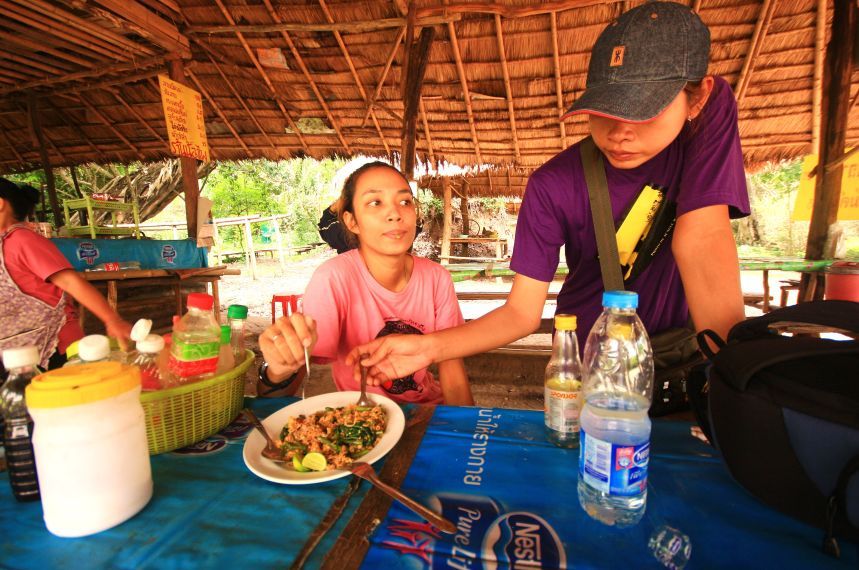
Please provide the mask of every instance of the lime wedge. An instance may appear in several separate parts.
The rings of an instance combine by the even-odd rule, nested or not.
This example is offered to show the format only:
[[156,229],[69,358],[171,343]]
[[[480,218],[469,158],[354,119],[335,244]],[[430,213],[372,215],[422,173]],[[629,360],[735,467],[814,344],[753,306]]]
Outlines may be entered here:
[[308,472],[311,470],[302,465],[302,458],[297,455],[295,455],[292,460],[294,469],[299,472]]
[[312,452],[306,454],[302,460],[301,463],[304,468],[315,471],[324,471],[327,466],[327,460],[323,454],[316,452]]

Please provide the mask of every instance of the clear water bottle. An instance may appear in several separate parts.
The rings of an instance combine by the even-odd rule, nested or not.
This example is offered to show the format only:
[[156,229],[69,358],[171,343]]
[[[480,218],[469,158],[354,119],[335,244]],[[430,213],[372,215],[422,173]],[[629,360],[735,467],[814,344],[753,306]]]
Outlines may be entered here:
[[236,364],[243,362],[246,356],[245,351],[245,323],[248,313],[248,307],[243,305],[234,304],[229,306],[227,314],[230,330],[230,341],[234,356],[234,360]]
[[168,366],[177,383],[186,383],[214,376],[217,367],[220,344],[221,331],[212,311],[214,300],[212,296],[204,293],[190,293],[187,299],[188,312],[180,319],[174,323],[170,357]]
[[96,334],[85,336],[78,341],[77,350],[77,355],[69,359],[64,366],[70,366],[88,363],[112,361],[125,362],[125,354],[121,351],[111,349],[110,341],[107,336]]
[[651,425],[648,415],[653,379],[653,357],[648,335],[636,312],[639,297],[635,292],[609,291],[603,294],[603,311],[590,332],[586,342],[583,365],[585,372],[583,391],[584,402],[581,414],[581,441],[579,465],[578,495],[581,506],[591,517],[608,525],[626,527],[636,525],[645,513]]
[[579,445],[579,435],[580,395],[582,384],[582,368],[580,360],[576,335],[576,319],[575,315],[557,314],[554,319],[555,327],[552,355],[545,371],[544,400],[545,422],[548,440],[560,447],[574,448]]
[[228,325],[222,325],[220,328],[221,332],[219,354],[216,373],[219,375],[233,369],[235,366],[235,359],[231,344],[231,327]]
[[143,339],[136,342],[136,347],[137,353],[130,364],[138,367],[140,370],[142,391],[154,391],[169,387],[169,379],[162,377],[161,371],[158,360],[160,352],[164,349],[165,345],[164,339],[160,335],[154,334],[148,334]]
[[6,381],[0,389],[0,409],[5,421],[4,439],[6,459],[10,482],[14,496],[19,502],[35,501],[40,499],[34,452],[32,444],[33,422],[27,410],[25,402],[25,389],[32,379],[39,373],[36,367],[40,360],[38,348],[32,346],[4,350],[2,355],[4,367],[9,371]]

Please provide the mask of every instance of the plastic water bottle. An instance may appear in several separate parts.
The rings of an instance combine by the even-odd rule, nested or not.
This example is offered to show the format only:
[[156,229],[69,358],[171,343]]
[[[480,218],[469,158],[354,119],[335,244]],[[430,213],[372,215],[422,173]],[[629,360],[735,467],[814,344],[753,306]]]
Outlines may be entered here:
[[142,391],[155,391],[169,386],[168,379],[163,378],[160,370],[158,359],[160,352],[164,349],[165,345],[164,339],[160,335],[154,334],[149,334],[142,339],[136,342],[137,353],[131,363],[132,365],[137,366],[140,370]]
[[576,319],[575,315],[557,314],[554,319],[555,327],[552,355],[545,371],[544,401],[547,438],[556,445],[561,447],[576,448],[579,444],[579,435],[580,395],[582,384],[582,368],[579,356],[576,334]]
[[243,305],[234,304],[229,306],[227,314],[230,330],[230,342],[233,352],[235,364],[243,362],[246,356],[245,351],[245,323],[248,313],[248,307]]
[[582,408],[578,492],[579,502],[588,515],[604,524],[624,527],[636,525],[645,513],[651,425],[648,415],[653,379],[653,359],[649,338],[636,312],[638,297],[635,292],[609,291],[603,294],[603,311],[587,338],[584,354],[585,381],[583,388],[584,404]]
[[221,332],[219,352],[217,367],[216,373],[219,375],[233,369],[235,366],[235,360],[231,344],[231,327],[228,325],[222,325],[220,328]]
[[103,362],[110,361],[125,362],[126,354],[119,350],[112,350],[109,338],[103,335],[94,334],[85,336],[78,341],[77,355],[69,359],[64,366],[70,366],[88,363]]
[[15,497],[19,502],[35,501],[40,499],[34,452],[32,444],[33,421],[27,410],[25,402],[25,388],[38,373],[36,366],[40,360],[39,350],[34,346],[4,350],[2,356],[4,366],[9,372],[6,382],[0,388],[0,410],[5,420],[5,452],[10,484]]
[[212,312],[214,300],[212,296],[204,293],[190,293],[187,299],[188,312],[180,319],[174,323],[169,364],[169,369],[178,383],[186,383],[211,377],[216,373],[220,344],[221,330]]

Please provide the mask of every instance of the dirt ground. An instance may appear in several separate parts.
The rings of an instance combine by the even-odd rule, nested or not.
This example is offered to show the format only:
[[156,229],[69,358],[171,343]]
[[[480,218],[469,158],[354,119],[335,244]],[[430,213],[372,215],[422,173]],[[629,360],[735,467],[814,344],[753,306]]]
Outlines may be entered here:
[[[250,279],[250,273],[242,263],[233,267],[242,270],[242,275],[223,277],[220,286],[220,298],[223,309],[222,320],[226,323],[226,309],[230,304],[239,303],[249,306],[249,316],[246,327],[248,345],[257,355],[257,365],[262,363],[257,338],[271,323],[271,299],[274,294],[302,294],[316,267],[334,255],[333,251],[320,250],[316,254],[297,258],[287,263],[283,272],[276,260],[264,258],[257,261],[257,280]],[[477,405],[516,408],[542,409],[543,371],[548,360],[546,355],[517,355],[486,354],[470,357],[465,361]],[[490,292],[509,291],[510,279],[493,278],[465,281],[454,284],[457,291]],[[335,390],[328,365],[317,365],[312,367],[310,380],[305,387],[307,396]],[[464,301],[461,306],[466,319],[476,318],[498,306],[502,302]],[[761,272],[742,272],[743,291],[747,293],[762,293],[763,285]],[[798,273],[770,272],[769,281],[774,302],[778,302],[780,281],[786,279],[798,279]],[[549,334],[535,334],[518,341],[515,345],[550,347],[551,341]],[[255,373],[249,377],[246,393],[255,394]],[[555,313],[554,303],[547,303],[543,316],[549,318]],[[760,315],[761,311],[747,306],[746,316]],[[551,284],[551,291],[560,290],[561,281]],[[791,292],[790,302],[795,302],[795,292]]]

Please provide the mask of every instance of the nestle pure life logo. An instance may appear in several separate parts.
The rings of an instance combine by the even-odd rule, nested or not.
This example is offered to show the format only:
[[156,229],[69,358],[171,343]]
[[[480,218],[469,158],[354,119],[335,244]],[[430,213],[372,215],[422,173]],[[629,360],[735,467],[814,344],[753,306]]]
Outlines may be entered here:
[[77,258],[82,261],[84,261],[88,265],[93,265],[94,261],[99,257],[99,249],[91,242],[82,242],[78,245],[77,252]]
[[167,244],[162,247],[161,256],[163,260],[172,265],[177,254],[175,249],[172,245]]
[[485,537],[482,548],[482,556],[486,570],[494,570],[498,567],[525,568],[566,568],[566,557],[563,545],[557,534],[547,521],[532,513],[522,512],[513,512],[500,517],[493,522]]

